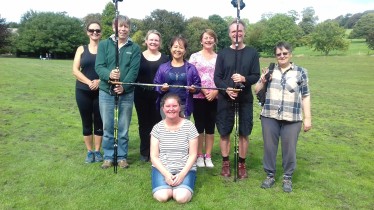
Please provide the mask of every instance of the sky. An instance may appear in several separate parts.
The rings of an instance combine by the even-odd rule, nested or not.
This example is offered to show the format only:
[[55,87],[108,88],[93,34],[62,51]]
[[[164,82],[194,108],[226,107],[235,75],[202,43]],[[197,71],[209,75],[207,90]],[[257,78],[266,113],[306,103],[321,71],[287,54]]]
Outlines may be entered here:
[[[296,10],[300,15],[304,8],[313,7],[316,15],[319,19],[318,23],[328,19],[333,19],[341,15],[360,13],[369,10],[374,10],[374,0],[326,0],[322,1],[312,0],[244,0],[245,6],[240,12],[240,18],[244,18],[248,19],[250,23],[255,23],[260,20],[262,14],[271,13],[286,13],[291,10]],[[118,10],[120,15],[126,15],[131,18],[143,19],[151,14],[151,12],[157,9],[164,9],[170,12],[179,12],[187,19],[194,16],[198,17],[207,18],[211,15],[216,14],[222,17],[230,16],[237,17],[237,10],[232,5],[230,0],[123,0],[122,2],[118,1]],[[43,0],[15,0],[9,1],[1,0],[0,17],[5,18],[6,22],[20,22],[22,15],[31,10],[38,12],[67,12],[67,16],[82,18],[88,14],[93,13],[102,13],[107,3],[113,3],[113,0],[57,0],[53,1]]]

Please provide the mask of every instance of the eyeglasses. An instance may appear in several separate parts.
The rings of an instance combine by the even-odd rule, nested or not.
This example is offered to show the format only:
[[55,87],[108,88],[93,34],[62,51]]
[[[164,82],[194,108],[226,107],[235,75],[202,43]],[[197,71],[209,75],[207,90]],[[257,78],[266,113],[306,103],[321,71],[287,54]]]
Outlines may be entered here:
[[91,33],[97,32],[95,33],[101,33],[101,30],[99,29],[88,29],[87,31]]
[[290,53],[288,52],[283,52],[281,53],[277,53],[276,56],[278,57],[282,56],[280,55],[286,56]]

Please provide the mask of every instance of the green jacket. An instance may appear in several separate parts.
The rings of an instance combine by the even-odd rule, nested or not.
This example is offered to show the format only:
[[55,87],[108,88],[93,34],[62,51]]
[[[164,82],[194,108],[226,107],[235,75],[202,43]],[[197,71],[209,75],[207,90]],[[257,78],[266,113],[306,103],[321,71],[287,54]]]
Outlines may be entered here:
[[[95,69],[101,81],[100,82],[99,88],[104,91],[108,93],[110,88],[109,77],[110,73],[116,66],[116,46],[114,36],[113,34],[112,36],[105,40],[100,41],[98,48],[98,51],[96,56]],[[120,82],[129,83],[134,83],[137,77],[139,69],[141,56],[140,47],[129,38],[126,43],[119,50],[119,60],[120,78]],[[134,85],[123,85],[124,89],[124,94],[129,93],[134,91]]]

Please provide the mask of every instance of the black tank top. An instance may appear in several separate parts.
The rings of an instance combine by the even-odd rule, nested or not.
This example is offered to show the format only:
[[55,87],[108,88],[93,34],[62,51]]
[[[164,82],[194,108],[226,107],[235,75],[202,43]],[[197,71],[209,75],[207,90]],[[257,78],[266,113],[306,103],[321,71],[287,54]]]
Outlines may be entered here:
[[[80,65],[82,74],[84,74],[89,80],[99,79],[99,77],[95,70],[95,66],[96,54],[91,54],[89,50],[87,45],[83,45],[84,51],[81,56]],[[76,80],[76,88],[80,89],[89,90],[91,89],[87,85],[83,83],[78,80]]]

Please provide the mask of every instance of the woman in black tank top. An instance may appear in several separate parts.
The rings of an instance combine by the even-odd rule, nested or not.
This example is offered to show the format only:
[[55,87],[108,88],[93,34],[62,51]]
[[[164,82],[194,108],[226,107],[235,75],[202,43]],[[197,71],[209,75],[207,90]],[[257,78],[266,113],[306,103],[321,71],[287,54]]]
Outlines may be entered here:
[[100,80],[95,70],[95,62],[98,44],[101,38],[101,26],[99,22],[91,22],[86,25],[87,35],[89,38],[89,44],[77,48],[73,64],[73,75],[77,78],[76,83],[76,99],[82,122],[83,137],[87,150],[87,155],[85,161],[86,163],[99,162],[103,161],[103,158],[100,152],[100,150],[103,132],[103,126],[99,108],[98,89]]

